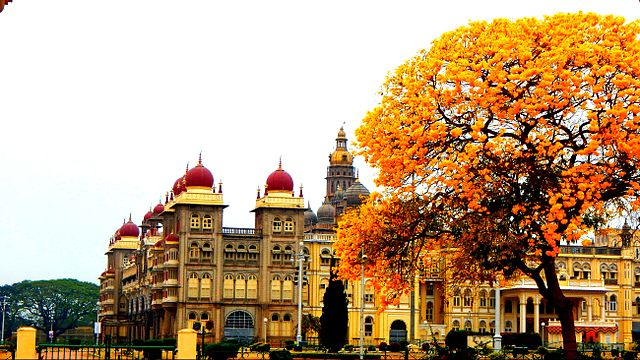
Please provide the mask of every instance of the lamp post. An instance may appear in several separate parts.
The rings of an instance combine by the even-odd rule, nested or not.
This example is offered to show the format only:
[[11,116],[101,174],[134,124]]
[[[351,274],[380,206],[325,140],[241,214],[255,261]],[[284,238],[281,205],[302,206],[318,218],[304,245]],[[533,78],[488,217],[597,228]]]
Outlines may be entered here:
[[545,322],[541,322],[541,333],[542,343],[543,347],[545,345],[544,332]]
[[54,316],[52,312],[51,314],[50,319],[50,329],[49,333],[50,343],[53,343],[54,334],[53,327]]
[[6,304],[7,298],[6,296],[2,298],[2,324],[0,338],[0,343],[3,344],[4,344],[4,338],[5,340],[4,334],[5,322],[6,308]]
[[263,320],[263,334],[264,342],[266,345],[267,341],[267,327],[268,319],[265,317]]
[[362,248],[361,255],[361,289],[360,324],[360,352],[359,356],[360,360],[363,360],[364,356],[364,314],[365,292],[365,263],[368,257],[364,253],[364,248]]
[[94,331],[96,338],[95,345],[98,346],[99,344],[99,334],[101,333],[101,329],[99,317],[100,313],[100,302],[97,302],[97,308],[96,321],[94,327]]
[[297,326],[296,345],[301,347],[302,335],[302,330],[301,326],[302,318],[302,297],[303,275],[303,263],[305,260],[305,256],[303,250],[303,242],[300,242],[298,254],[296,254],[296,260],[298,263],[298,307]]

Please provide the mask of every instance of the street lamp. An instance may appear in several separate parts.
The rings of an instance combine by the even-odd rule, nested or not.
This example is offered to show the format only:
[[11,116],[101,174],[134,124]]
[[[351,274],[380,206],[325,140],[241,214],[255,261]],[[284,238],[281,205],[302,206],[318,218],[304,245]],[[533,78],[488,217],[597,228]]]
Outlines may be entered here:
[[2,300],[2,324],[0,338],[0,343],[4,344],[4,338],[5,340],[4,334],[5,322],[6,308],[7,302],[6,304],[7,298],[8,297],[3,297]]
[[365,291],[365,263],[368,257],[364,253],[364,248],[362,248],[361,257],[361,289],[360,324],[360,360],[363,360],[364,356],[364,313]]
[[267,327],[268,319],[265,317],[263,320],[263,334],[264,342],[266,345],[267,341]]
[[545,322],[541,322],[541,333],[542,343],[543,347],[545,345],[544,332]]
[[300,242],[298,254],[296,254],[296,260],[298,263],[298,307],[297,326],[296,345],[301,347],[302,335],[302,330],[301,326],[302,318],[302,297],[303,275],[303,263],[305,260],[305,255],[303,249],[303,242]]
[[94,327],[94,331],[96,338],[96,346],[100,345],[99,344],[99,336],[101,332],[99,316],[100,316],[100,303],[98,300],[97,305],[97,310],[96,321]]

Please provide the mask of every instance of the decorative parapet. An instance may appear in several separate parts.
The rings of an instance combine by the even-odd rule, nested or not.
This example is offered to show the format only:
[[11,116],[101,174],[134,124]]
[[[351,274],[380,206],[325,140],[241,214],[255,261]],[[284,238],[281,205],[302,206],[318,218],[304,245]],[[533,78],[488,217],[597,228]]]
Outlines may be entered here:
[[165,209],[170,209],[178,204],[201,205],[224,205],[223,200],[223,194],[219,193],[214,193],[201,190],[189,190],[181,193],[172,201],[168,203],[165,207]]
[[304,198],[300,197],[294,197],[290,194],[282,193],[269,193],[268,195],[256,200],[256,208],[306,208],[304,202]]

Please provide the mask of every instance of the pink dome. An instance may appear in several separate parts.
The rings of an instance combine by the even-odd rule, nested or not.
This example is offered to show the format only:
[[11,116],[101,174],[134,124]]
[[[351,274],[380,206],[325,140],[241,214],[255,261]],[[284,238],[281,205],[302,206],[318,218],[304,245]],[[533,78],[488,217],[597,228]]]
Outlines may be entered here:
[[153,214],[158,215],[164,212],[164,205],[162,203],[158,203],[153,209]]
[[128,222],[123,225],[120,229],[119,235],[122,237],[138,237],[140,233],[140,231],[137,225],[130,220]]

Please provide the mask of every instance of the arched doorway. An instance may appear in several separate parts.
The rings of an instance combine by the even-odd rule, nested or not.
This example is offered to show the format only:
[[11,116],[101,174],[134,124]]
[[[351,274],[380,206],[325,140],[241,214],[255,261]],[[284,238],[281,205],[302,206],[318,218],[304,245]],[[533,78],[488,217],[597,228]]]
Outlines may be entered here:
[[227,340],[236,340],[242,343],[248,343],[252,341],[255,335],[254,322],[253,318],[250,313],[242,310],[237,310],[228,314],[225,320],[224,337]]
[[391,323],[389,338],[389,343],[399,343],[407,340],[407,328],[405,323],[401,320],[396,320]]

